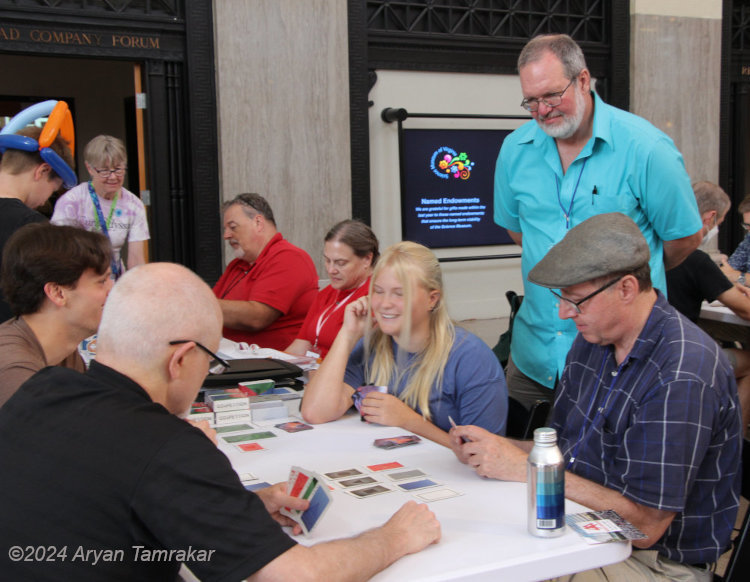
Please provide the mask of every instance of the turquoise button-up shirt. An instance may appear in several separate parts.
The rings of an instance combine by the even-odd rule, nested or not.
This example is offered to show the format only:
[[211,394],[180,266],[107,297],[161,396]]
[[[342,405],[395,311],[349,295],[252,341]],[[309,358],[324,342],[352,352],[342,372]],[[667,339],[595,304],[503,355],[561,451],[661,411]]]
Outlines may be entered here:
[[494,195],[494,217],[496,224],[523,235],[522,270],[525,297],[514,323],[511,351],[513,360],[520,371],[536,381],[551,388],[564,367],[566,356],[577,333],[575,325],[571,320],[561,320],[558,315],[558,301],[549,290],[527,281],[528,272],[572,228],[593,215],[611,212],[621,212],[632,218],[644,234],[651,251],[651,275],[654,285],[666,295],[666,285],[662,242],[692,235],[703,227],[681,154],[668,136],[644,119],[608,105],[593,93],[595,105],[592,136],[567,171],[563,172],[555,140],[544,133],[534,120],[524,124],[505,139],[496,164]]

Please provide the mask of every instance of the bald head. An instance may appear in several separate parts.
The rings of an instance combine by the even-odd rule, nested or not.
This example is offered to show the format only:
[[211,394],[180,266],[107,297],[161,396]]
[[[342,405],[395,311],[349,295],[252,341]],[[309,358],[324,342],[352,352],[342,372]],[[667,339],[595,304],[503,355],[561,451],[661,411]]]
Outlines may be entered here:
[[216,346],[221,336],[222,318],[218,303],[211,289],[196,275],[185,267],[170,263],[150,263],[128,271],[118,281],[111,291],[105,306],[99,330],[97,352],[99,358],[106,359],[108,365],[137,362],[142,369],[158,369],[166,360],[169,350],[169,341],[184,339],[197,341],[210,346]]

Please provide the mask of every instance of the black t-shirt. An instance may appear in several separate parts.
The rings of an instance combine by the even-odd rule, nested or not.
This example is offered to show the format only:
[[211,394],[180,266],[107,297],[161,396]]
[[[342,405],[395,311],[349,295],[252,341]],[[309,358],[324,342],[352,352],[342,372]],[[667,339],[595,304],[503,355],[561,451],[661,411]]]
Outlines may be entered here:
[[[0,517],[0,572],[10,580],[85,580],[162,581],[175,579],[181,560],[203,581],[235,581],[248,577],[296,544],[268,514],[260,498],[244,489],[227,459],[204,434],[152,401],[142,388],[114,370],[94,362],[86,375],[65,369],[48,367],[33,377],[0,409]],[[52,547],[56,549],[52,561],[10,561],[9,547],[36,548],[48,558]]]
[[[12,198],[0,198],[0,269],[2,265],[2,252],[7,241],[13,233],[21,227],[28,223],[46,221],[47,219],[40,213],[28,207],[18,199]],[[5,301],[0,287],[0,323],[14,316],[9,306]]]
[[733,287],[733,285],[719,268],[711,259],[708,254],[700,250],[695,250],[678,266],[666,272],[668,295],[669,302],[679,311],[694,322],[699,318],[702,300],[713,301],[720,295]]

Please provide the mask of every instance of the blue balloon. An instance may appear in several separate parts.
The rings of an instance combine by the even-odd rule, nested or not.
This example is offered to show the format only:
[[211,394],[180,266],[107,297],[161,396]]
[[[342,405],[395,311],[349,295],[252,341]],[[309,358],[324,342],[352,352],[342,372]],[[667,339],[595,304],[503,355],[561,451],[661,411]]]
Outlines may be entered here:
[[50,165],[53,170],[63,179],[63,185],[67,188],[73,188],[77,183],[77,178],[75,173],[68,165],[55,151],[50,148],[41,148],[40,153],[43,160]]
[[58,101],[56,100],[48,100],[28,107],[14,116],[0,131],[0,135],[7,134],[14,134],[28,125],[40,117],[48,116],[51,113]]
[[39,148],[38,141],[30,137],[13,134],[0,134],[0,152],[5,152],[6,149],[16,149],[29,152],[36,152]]

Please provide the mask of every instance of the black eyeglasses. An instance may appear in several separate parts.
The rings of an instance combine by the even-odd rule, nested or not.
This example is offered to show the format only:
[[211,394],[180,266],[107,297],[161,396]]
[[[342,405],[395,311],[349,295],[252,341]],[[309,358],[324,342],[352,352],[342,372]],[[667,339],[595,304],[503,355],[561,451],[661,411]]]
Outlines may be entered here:
[[571,79],[569,83],[562,91],[551,93],[539,98],[533,98],[523,99],[520,106],[530,112],[537,112],[540,102],[551,108],[559,106],[562,102],[563,95],[576,79],[578,74]]
[[127,169],[121,167],[110,169],[100,169],[92,166],[95,171],[99,176],[103,178],[107,178],[113,174],[118,177],[122,177]]
[[169,342],[169,345],[176,345],[188,343],[193,343],[212,358],[209,363],[209,372],[213,374],[220,374],[222,373],[231,367],[229,363],[200,343],[194,340],[174,340]]
[[580,305],[589,300],[598,294],[617,283],[625,275],[621,275],[605,284],[593,292],[578,301],[574,301],[563,296],[551,289],[550,290],[554,296],[572,306],[575,310],[577,314],[581,314]]

